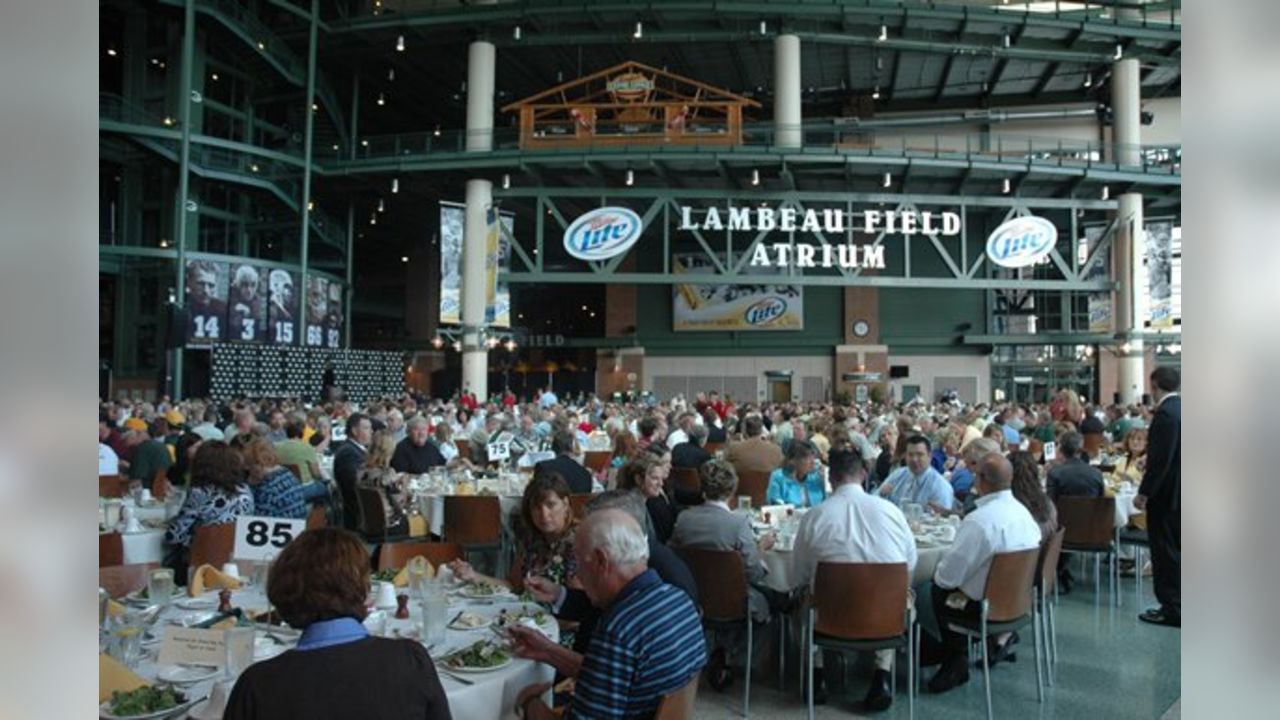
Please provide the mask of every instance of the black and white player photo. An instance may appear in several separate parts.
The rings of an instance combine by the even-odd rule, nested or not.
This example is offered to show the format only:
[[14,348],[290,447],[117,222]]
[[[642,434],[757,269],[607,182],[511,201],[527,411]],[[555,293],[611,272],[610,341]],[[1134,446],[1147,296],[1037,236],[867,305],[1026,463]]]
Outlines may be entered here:
[[235,341],[259,341],[264,340],[267,320],[266,284],[262,272],[257,268],[248,264],[236,264],[232,266],[228,306],[228,330],[227,339]]
[[292,345],[297,343],[298,294],[295,292],[296,282],[294,273],[283,269],[272,269],[269,274],[269,291],[270,297],[269,318],[270,328],[269,341],[273,343]]
[[307,280],[306,315],[306,337],[304,345],[308,346],[321,347],[325,346],[324,331],[328,317],[328,293],[329,281],[325,278],[311,275]]
[[188,342],[211,342],[225,339],[224,325],[226,321],[228,277],[226,264],[205,260],[188,261],[186,270],[187,334]]

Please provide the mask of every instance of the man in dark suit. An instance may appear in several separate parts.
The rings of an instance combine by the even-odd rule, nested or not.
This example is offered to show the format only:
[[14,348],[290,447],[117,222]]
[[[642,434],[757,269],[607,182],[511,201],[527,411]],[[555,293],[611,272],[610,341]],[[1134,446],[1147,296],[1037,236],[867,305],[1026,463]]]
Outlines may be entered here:
[[346,426],[347,438],[335,452],[333,470],[335,480],[339,488],[344,506],[343,513],[343,527],[349,530],[356,530],[359,512],[355,490],[359,473],[365,461],[373,433],[371,419],[362,413],[354,413],[348,417]]
[[687,442],[678,444],[671,449],[673,467],[696,469],[713,457],[704,448],[708,433],[706,426],[702,425],[693,425],[687,433],[689,438]]
[[540,462],[535,467],[535,473],[554,472],[559,474],[564,478],[573,494],[587,494],[592,492],[593,486],[591,473],[573,457],[577,445],[576,436],[572,429],[563,429],[553,433],[551,446],[556,455],[553,459]]
[[1151,393],[1157,405],[1148,433],[1146,469],[1134,505],[1147,513],[1147,525],[1152,563],[1154,591],[1160,606],[1142,612],[1138,619],[1149,623],[1179,627],[1181,622],[1180,587],[1180,433],[1181,429],[1180,372],[1172,367],[1159,367],[1150,376]]
[[[1083,437],[1079,432],[1069,431],[1058,437],[1057,444],[1058,462],[1048,470],[1046,481],[1046,494],[1055,503],[1061,496],[1095,498],[1103,496],[1105,485],[1101,472],[1087,462],[1087,457],[1083,452]],[[1070,568],[1071,554],[1064,552],[1059,557],[1058,570],[1060,592],[1070,593],[1074,583]]]
[[[636,491],[612,490],[594,495],[586,507],[586,514],[611,509],[622,510],[633,516],[643,529],[648,527],[649,565],[663,581],[684,591],[696,605],[698,597],[696,583],[687,565],[673,550],[657,542],[656,535],[652,530],[643,498]],[[579,621],[573,649],[585,654],[595,625],[601,614],[600,609],[594,607],[584,591],[560,586],[543,577],[526,578],[526,588],[538,601],[550,604],[556,617],[568,621]]]

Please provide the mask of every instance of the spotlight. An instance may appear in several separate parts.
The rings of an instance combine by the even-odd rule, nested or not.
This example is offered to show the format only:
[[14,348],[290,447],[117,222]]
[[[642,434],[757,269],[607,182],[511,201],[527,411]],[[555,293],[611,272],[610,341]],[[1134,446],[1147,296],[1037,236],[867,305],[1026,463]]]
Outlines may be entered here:
[[759,31],[761,35],[767,35],[767,22],[764,20],[760,20]]
[[113,48],[108,48],[107,50],[107,54],[112,57],[116,57],[117,55],[117,51]]
[[880,86],[876,85],[871,96],[873,100],[877,100],[881,98]]
[[753,169],[751,177],[751,184],[754,186],[758,186],[760,183],[760,177],[758,169]]
[[502,189],[509,189],[511,184],[510,175],[504,173],[502,177]]
[[518,25],[513,28],[513,39],[518,41],[521,40],[522,34],[521,27]]
[[403,264],[404,263],[408,263],[409,261],[409,257],[407,256],[402,256],[401,260]]
[[1101,196],[1101,200],[1109,200],[1109,187],[1104,185],[1102,189]]
[[388,71],[388,81],[395,81],[395,69],[391,67]]
[[1093,80],[1091,72],[1086,72],[1085,77],[1083,83],[1083,87],[1087,88],[1092,86]]
[[404,52],[406,48],[404,35],[399,35],[397,39],[396,50],[400,52]]
[[634,172],[629,169],[626,174],[626,179],[625,181],[627,186],[632,186],[634,183]]
[[891,175],[888,171],[883,174],[882,187],[887,188],[891,186],[892,180]]
[[637,21],[635,25],[635,29],[633,34],[633,38],[638,39],[642,38],[643,34],[643,25],[641,21]]
[[399,185],[398,178],[393,178],[391,185],[391,192],[394,194],[398,193],[399,189]]
[[377,105],[381,106],[385,106],[385,97],[383,92],[379,92],[377,99]]
[[376,226],[377,222],[377,214],[373,213],[370,217],[369,224],[372,226]]
[[438,124],[434,127],[433,136],[437,138],[441,136],[441,126]]
[[437,349],[441,348],[443,346],[444,342],[443,338],[438,335],[431,340],[431,344]]
[[883,42],[888,39],[887,25],[881,24],[879,34],[877,38],[878,41]]
[[1123,57],[1123,45],[1118,43],[1115,47],[1115,52],[1113,58],[1115,60],[1121,60]]
[[1004,178],[1002,182],[1002,192],[1005,194],[1009,194],[1011,191],[1011,182],[1009,178]]
[[1011,37],[1007,32],[1003,37],[1003,46],[1008,49],[1011,45]]
[[379,198],[377,206],[377,212],[381,213],[385,211],[385,203],[383,199]]
[[505,349],[509,352],[514,352],[517,346],[514,340],[508,339],[504,345]]

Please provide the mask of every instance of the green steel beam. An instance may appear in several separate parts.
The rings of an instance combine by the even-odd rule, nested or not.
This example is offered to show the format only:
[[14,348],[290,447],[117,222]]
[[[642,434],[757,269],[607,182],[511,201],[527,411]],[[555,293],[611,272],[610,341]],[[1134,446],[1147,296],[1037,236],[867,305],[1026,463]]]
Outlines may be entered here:
[[300,214],[300,281],[299,291],[305,300],[308,292],[308,274],[309,246],[311,186],[312,171],[311,160],[313,155],[314,113],[310,110],[315,97],[318,32],[318,0],[311,0],[311,15],[309,23],[306,81],[304,144],[304,156],[302,196],[298,210]]
[[[175,266],[177,301],[185,304],[185,261],[187,238],[187,205],[189,198],[189,174],[191,139],[192,76],[195,58],[195,0],[185,0],[182,49],[182,72],[179,92],[181,131],[179,169],[179,186],[175,214],[176,261]],[[172,367],[173,386],[164,389],[171,392],[175,400],[181,399],[183,394],[183,349],[170,350],[175,358]]]
[[[98,245],[99,256],[150,258],[148,259],[177,260],[177,250],[138,246],[116,245]],[[243,256],[193,251],[186,251],[185,258],[193,260],[205,260],[229,262],[245,260]],[[294,271],[299,271],[301,266],[296,263],[286,263],[256,258],[252,261],[256,265]],[[343,282],[344,278],[340,275],[312,270],[309,274],[324,277],[334,282]]]
[[[962,289],[1006,289],[1104,291],[1114,290],[1117,284],[1112,281],[1019,280],[994,278],[910,277],[861,276],[851,278],[840,275],[795,275],[788,277],[787,283],[808,286],[849,286],[909,288]],[[498,277],[510,283],[542,284],[546,283],[575,284],[628,283],[642,285],[708,284],[718,285],[759,282],[762,276],[742,274],[664,273],[609,273],[544,271],[503,273]]]

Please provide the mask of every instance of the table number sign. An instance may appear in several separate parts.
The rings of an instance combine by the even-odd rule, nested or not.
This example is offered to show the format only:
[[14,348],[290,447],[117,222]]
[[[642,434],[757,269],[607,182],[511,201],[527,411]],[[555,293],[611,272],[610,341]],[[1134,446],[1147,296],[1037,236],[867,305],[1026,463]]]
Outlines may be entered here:
[[251,516],[242,516],[237,519],[233,557],[239,560],[263,561],[279,555],[282,549],[306,529],[306,520]]
[[510,458],[510,443],[502,440],[487,444],[487,457],[490,462],[504,460]]
[[1051,441],[1044,443],[1044,460],[1047,462],[1053,461],[1056,457],[1056,443]]

